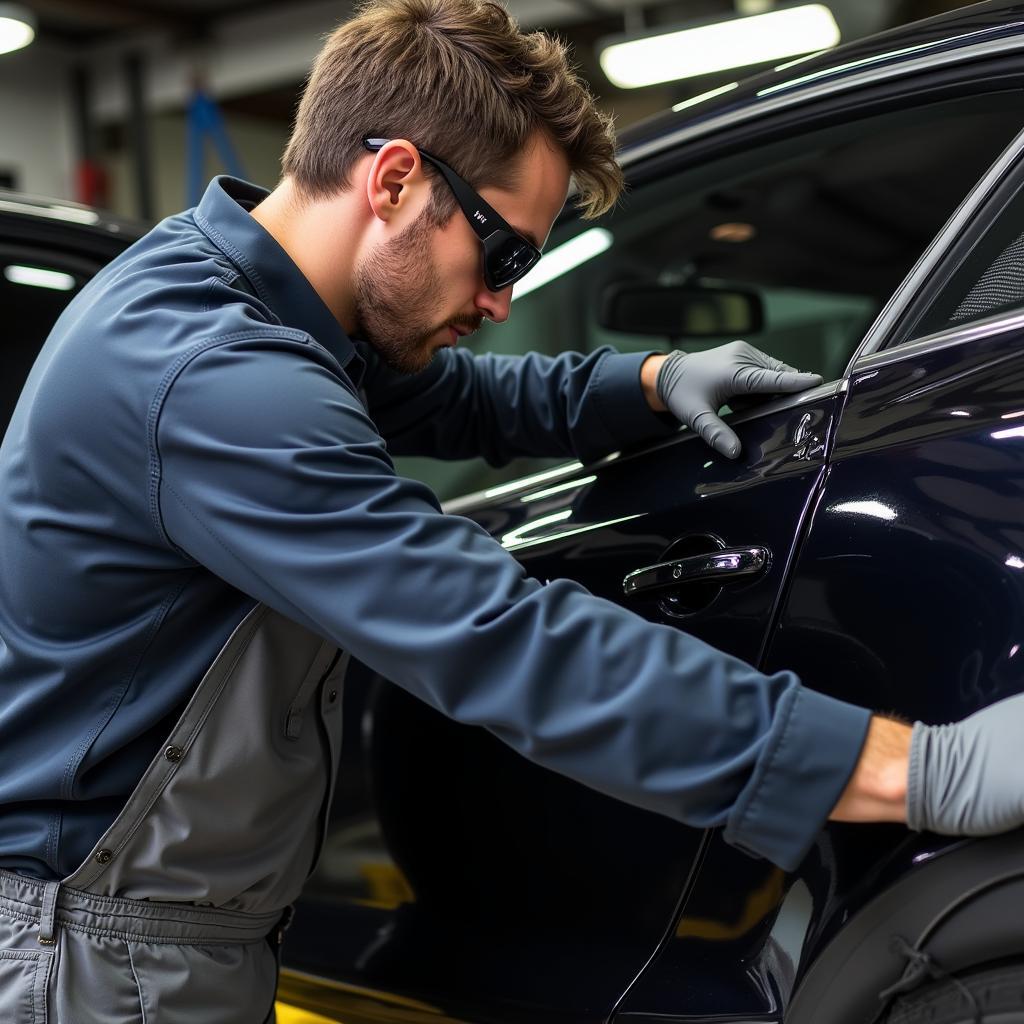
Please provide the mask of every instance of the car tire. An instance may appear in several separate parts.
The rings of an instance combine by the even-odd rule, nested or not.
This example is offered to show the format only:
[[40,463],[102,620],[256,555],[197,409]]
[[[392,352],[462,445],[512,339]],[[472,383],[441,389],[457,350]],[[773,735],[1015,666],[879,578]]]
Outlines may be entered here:
[[[929,984],[897,1000],[884,1019],[885,1024],[995,1024],[1024,1024],[1024,963],[1017,962],[975,970],[961,975],[956,980],[946,979]],[[964,989],[974,997],[980,1016],[976,1014]]]

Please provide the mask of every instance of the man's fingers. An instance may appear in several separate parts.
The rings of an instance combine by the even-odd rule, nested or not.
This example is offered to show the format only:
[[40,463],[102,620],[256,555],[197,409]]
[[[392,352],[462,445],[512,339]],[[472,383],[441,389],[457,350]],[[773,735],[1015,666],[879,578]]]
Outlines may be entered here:
[[690,425],[710,447],[720,454],[734,460],[740,454],[741,446],[738,436],[725,423],[718,415],[709,409],[697,414]]
[[823,384],[823,377],[815,373],[807,373],[796,371],[782,372],[778,374],[776,390],[787,393],[800,391]]
[[[822,383],[819,375],[806,373],[758,349],[751,347],[751,354],[757,364],[757,368],[763,367],[778,374],[780,379],[783,375],[794,375],[800,378],[806,378],[810,377],[817,378],[813,384],[806,386],[813,386],[817,383]],[[799,390],[799,387],[788,388],[779,386],[776,390]]]
[[753,351],[758,365],[766,367],[771,370],[778,371],[801,372],[796,368],[754,347]]
[[751,368],[742,376],[743,393],[752,394],[791,393],[798,392],[821,384],[824,380],[819,374],[790,371],[778,371],[761,368]]

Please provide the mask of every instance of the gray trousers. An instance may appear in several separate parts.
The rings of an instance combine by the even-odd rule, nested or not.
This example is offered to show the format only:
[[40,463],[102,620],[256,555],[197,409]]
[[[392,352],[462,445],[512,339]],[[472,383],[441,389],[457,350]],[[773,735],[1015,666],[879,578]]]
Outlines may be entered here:
[[45,883],[0,870],[0,1023],[7,1024],[254,1024],[273,1020],[277,929],[315,864],[326,828],[341,738],[340,689],[349,659],[332,645],[263,606],[256,607],[237,628],[204,677],[183,714],[115,821],[80,867],[63,881]]

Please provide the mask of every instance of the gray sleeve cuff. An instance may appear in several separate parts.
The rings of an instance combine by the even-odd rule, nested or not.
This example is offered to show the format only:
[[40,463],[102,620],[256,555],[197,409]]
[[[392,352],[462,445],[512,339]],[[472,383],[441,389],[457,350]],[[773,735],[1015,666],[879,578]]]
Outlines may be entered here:
[[778,718],[750,781],[741,793],[727,821],[724,839],[746,852],[768,859],[786,870],[794,870],[803,859],[843,791],[859,759],[871,717],[868,710],[798,686],[786,695],[787,703],[779,708]]
[[648,357],[659,353],[651,351],[625,354],[609,352],[599,364],[591,379],[589,399],[594,405],[601,425],[608,439],[607,453],[671,435],[680,430],[680,423],[671,414],[654,412],[646,400],[640,382],[641,366]]

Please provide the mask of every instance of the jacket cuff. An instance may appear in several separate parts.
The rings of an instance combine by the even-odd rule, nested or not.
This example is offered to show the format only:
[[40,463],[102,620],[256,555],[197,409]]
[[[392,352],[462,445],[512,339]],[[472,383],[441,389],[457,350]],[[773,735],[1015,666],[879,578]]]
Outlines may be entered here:
[[592,403],[607,439],[606,451],[583,453],[591,460],[600,455],[670,436],[679,431],[681,424],[671,414],[654,412],[646,400],[640,381],[641,366],[648,357],[659,353],[650,351],[625,354],[610,352],[598,363],[590,380],[588,400]]
[[765,858],[790,872],[800,864],[840,797],[860,757],[872,712],[796,685],[786,697],[788,704],[780,707],[774,730],[751,778],[737,800],[727,822],[724,840],[748,853]]

